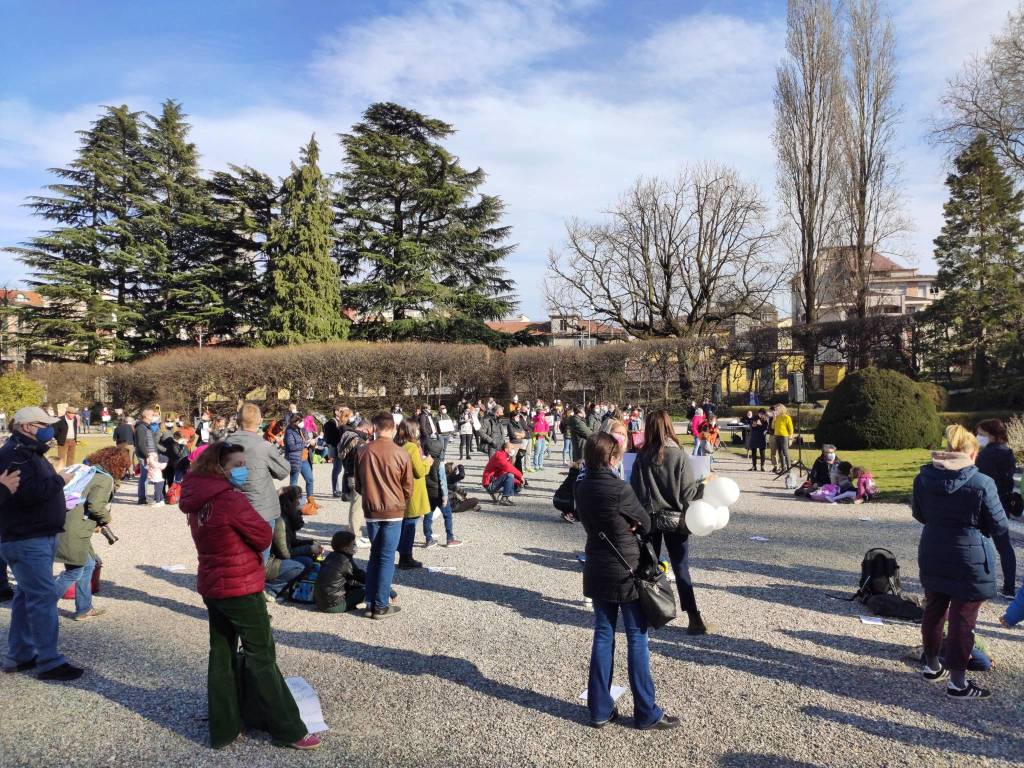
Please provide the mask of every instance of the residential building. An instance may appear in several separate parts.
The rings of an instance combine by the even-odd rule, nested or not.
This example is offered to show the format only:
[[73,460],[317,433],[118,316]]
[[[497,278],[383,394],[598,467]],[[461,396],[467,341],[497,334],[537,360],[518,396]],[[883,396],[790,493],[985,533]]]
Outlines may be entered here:
[[560,313],[552,313],[547,321],[534,322],[524,315],[508,320],[488,322],[488,328],[498,332],[512,334],[525,332],[539,340],[544,346],[587,347],[615,341],[625,341],[628,335],[621,329],[615,326],[597,321],[584,319],[577,315]]
[[[913,314],[922,311],[941,295],[936,283],[936,275],[920,274],[916,268],[901,265],[873,250],[868,291],[869,311],[874,314],[899,315]],[[823,267],[819,285],[818,321],[825,322],[845,320],[852,316],[855,297],[853,247],[846,246],[822,250]],[[798,273],[790,282],[792,315],[799,323],[804,321],[801,278]]]
[[24,367],[26,358],[24,346],[20,342],[19,337],[23,329],[23,322],[18,310],[27,306],[44,307],[44,299],[38,292],[18,289],[0,289],[0,369],[4,371],[15,370]]

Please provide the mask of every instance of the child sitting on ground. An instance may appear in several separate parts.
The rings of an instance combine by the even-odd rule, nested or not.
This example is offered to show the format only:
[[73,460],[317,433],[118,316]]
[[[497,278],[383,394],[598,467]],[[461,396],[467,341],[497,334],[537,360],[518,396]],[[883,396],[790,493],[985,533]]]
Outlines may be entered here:
[[838,488],[838,492],[828,498],[829,502],[836,503],[855,499],[857,495],[857,490],[853,483],[852,476],[853,468],[850,462],[842,461],[836,465],[834,481],[834,485]]
[[[330,613],[341,613],[352,610],[365,600],[365,572],[353,560],[356,537],[351,531],[339,531],[332,536],[331,545],[333,550],[322,562],[314,588],[314,601],[319,611]],[[397,594],[393,589],[390,594],[391,600],[397,599]]]
[[877,495],[878,491],[872,474],[868,469],[861,467],[854,467],[851,474],[851,479],[856,485],[856,495],[854,501],[855,504],[860,504],[871,500]]

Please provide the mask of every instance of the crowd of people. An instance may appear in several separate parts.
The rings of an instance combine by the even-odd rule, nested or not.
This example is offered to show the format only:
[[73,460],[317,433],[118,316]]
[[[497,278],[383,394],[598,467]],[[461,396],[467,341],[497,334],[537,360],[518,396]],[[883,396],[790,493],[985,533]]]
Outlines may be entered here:
[[[407,416],[399,405],[366,418],[354,408],[339,404],[328,419],[290,404],[281,417],[267,419],[256,403],[245,403],[229,418],[206,411],[186,417],[145,407],[135,420],[125,415],[113,431],[114,445],[91,453],[77,465],[78,411],[71,406],[59,417],[37,407],[22,408],[12,419],[10,437],[0,451],[0,598],[13,598],[5,672],[35,671],[42,680],[69,681],[83,675],[59,651],[57,599],[73,596],[75,620],[91,620],[104,614],[91,599],[102,562],[92,545],[93,535],[109,531],[111,502],[118,487],[135,479],[139,505],[180,504],[198,552],[197,588],[207,608],[210,627],[208,691],[211,745],[225,747],[242,733],[245,707],[254,703],[276,743],[311,750],[321,741],[305,729],[277,663],[267,604],[305,597],[323,613],[361,612],[375,621],[400,613],[394,571],[422,568],[413,546],[421,529],[424,548],[462,546],[455,534],[453,511],[466,500],[464,467],[446,459],[457,441],[459,461],[485,455],[480,486],[497,507],[513,507],[530,474],[547,468],[549,449],[562,444],[561,465],[569,467],[563,520],[581,523],[586,533],[582,591],[595,616],[587,701],[592,727],[602,727],[620,717],[610,691],[615,629],[621,615],[625,631],[636,728],[666,730],[680,723],[657,705],[649,667],[648,627],[632,575],[646,556],[673,575],[690,635],[710,632],[699,609],[689,569],[690,542],[683,515],[710,476],[701,473],[693,456],[713,456],[723,443],[714,403],[692,404],[687,421],[694,448],[685,450],[669,411],[594,402],[577,406],[513,399],[457,403],[452,416],[445,405],[420,404]],[[991,693],[965,678],[978,608],[995,594],[993,546],[1002,563],[1002,595],[1015,595],[1016,565],[1004,513],[1014,502],[1015,462],[1002,421],[987,420],[973,433],[955,426],[914,483],[913,514],[923,525],[919,564],[925,599],[923,676],[930,680],[947,679],[950,697],[985,698]],[[742,416],[738,425],[752,471],[765,467],[765,451],[770,445],[772,466],[788,471],[793,422],[782,404]],[[798,494],[813,497],[829,487],[828,501],[867,501],[877,492],[871,472],[841,460],[834,446],[825,445]],[[346,524],[330,537],[330,549],[301,534],[307,517],[317,512],[313,464],[331,462],[331,495],[347,505]],[[1024,588],[1001,619],[1009,627],[1024,619]],[[244,675],[251,702],[240,701],[239,675]],[[8,588],[7,566],[17,579],[17,590]],[[359,549],[367,550],[365,568],[355,560]],[[433,530],[443,520],[444,539]],[[56,447],[56,465],[45,456]]]

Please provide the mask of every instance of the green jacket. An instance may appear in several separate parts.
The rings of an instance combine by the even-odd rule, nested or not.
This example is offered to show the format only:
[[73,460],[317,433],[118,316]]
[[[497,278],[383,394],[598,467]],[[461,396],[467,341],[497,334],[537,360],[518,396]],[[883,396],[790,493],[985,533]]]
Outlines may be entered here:
[[421,454],[419,442],[411,441],[401,446],[410,456],[414,479],[412,495],[406,504],[405,518],[418,518],[431,513],[429,496],[426,485],[426,479],[429,469]]
[[97,526],[109,524],[110,520],[110,504],[114,491],[114,479],[108,474],[98,470],[86,488],[83,503],[68,511],[63,532],[59,535],[55,561],[78,567],[84,565],[90,556],[96,559],[91,542]]
[[280,516],[275,522],[273,538],[270,553],[265,568],[265,575],[267,580],[276,579],[279,575],[282,561],[301,556],[315,558],[313,547],[314,540],[297,537],[288,524],[284,516]]
[[568,420],[566,427],[566,431],[571,440],[571,456],[573,461],[578,461],[582,458],[584,442],[594,433],[585,419],[577,415],[572,415]]

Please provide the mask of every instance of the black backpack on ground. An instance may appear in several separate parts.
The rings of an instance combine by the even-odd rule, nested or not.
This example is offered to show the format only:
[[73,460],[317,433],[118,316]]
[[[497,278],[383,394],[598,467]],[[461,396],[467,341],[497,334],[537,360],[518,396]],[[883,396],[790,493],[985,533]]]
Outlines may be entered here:
[[891,594],[897,596],[901,596],[901,589],[898,563],[892,552],[883,548],[873,548],[866,552],[862,561],[860,580],[854,598],[866,603],[871,596]]

